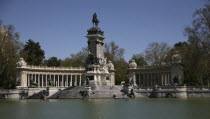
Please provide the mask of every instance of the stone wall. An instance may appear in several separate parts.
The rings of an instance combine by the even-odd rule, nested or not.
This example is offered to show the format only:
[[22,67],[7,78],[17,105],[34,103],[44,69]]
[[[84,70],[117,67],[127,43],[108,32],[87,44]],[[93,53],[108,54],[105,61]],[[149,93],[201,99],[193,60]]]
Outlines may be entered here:
[[[0,92],[0,99],[6,98],[7,99],[15,99],[13,98],[20,99],[28,98],[31,99],[41,99],[45,97],[42,96],[47,96],[44,98],[58,99],[61,98],[70,98],[68,99],[75,98],[84,98],[78,94],[84,88],[81,86],[76,86],[78,87],[64,88],[37,88],[19,89],[15,89],[11,90],[7,89],[1,89]],[[153,89],[149,88],[151,89],[136,89],[134,90],[136,99],[137,98],[147,97],[152,98],[200,98],[205,97],[209,98],[210,96],[210,90],[208,89],[193,89],[181,88],[165,89],[161,89],[155,88],[157,89]],[[112,89],[108,89],[93,91],[94,93],[92,96],[91,94],[89,98],[112,98],[114,94],[115,95],[119,98],[122,94],[121,89],[122,91],[122,86],[116,86]],[[44,92],[47,92],[47,95],[44,95]]]

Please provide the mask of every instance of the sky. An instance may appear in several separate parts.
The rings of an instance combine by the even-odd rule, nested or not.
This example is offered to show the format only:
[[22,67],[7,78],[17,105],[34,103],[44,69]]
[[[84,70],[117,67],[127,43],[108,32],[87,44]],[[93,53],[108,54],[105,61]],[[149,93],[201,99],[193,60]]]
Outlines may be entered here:
[[130,60],[133,54],[143,53],[150,42],[166,42],[171,46],[176,43],[182,41],[187,41],[187,37],[184,36],[183,31],[186,26],[191,25],[192,19],[192,15],[196,9],[202,8],[209,0],[0,0],[0,18],[5,25],[10,24],[15,25],[16,31],[20,33],[20,39],[24,44],[29,38],[40,43],[41,47],[45,52],[46,59],[53,56],[63,59],[70,56],[70,54],[79,52],[82,48],[87,46],[87,38],[85,37],[89,28],[92,27],[92,15],[96,12],[100,21],[99,26],[104,32],[106,38],[103,42],[107,43],[113,41],[120,47],[125,49],[125,53],[124,57],[127,61]]

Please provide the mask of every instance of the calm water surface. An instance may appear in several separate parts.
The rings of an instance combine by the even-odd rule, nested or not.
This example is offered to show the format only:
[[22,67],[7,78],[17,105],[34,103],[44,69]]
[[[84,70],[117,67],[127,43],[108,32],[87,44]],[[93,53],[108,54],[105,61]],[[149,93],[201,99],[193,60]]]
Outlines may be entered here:
[[127,99],[123,100],[101,99],[93,100],[62,100],[0,100],[0,119],[210,119],[210,99],[204,99],[206,98],[198,99],[150,99],[145,98],[141,99],[137,99],[131,100]]

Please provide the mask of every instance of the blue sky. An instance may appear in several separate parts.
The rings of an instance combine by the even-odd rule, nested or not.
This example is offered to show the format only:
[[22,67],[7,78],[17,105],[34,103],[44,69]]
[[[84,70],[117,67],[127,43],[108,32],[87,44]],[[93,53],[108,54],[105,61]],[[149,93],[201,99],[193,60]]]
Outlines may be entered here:
[[96,12],[100,21],[99,27],[105,32],[106,39],[103,41],[106,42],[115,41],[120,47],[126,49],[125,58],[127,61],[131,58],[133,54],[142,53],[149,43],[156,41],[159,42],[167,42],[171,47],[175,43],[181,41],[185,41],[188,39],[183,35],[183,31],[186,25],[190,25],[192,20],[192,15],[196,9],[203,7],[207,0],[0,0],[0,18],[4,24],[11,24],[15,26],[16,30],[21,35],[20,40],[25,43],[29,38],[40,43],[43,50],[44,48],[46,58],[54,56],[63,59],[67,57],[72,53],[76,53],[82,49],[80,48],[87,46],[87,40],[85,37],[87,31],[92,25],[91,21],[93,12]]

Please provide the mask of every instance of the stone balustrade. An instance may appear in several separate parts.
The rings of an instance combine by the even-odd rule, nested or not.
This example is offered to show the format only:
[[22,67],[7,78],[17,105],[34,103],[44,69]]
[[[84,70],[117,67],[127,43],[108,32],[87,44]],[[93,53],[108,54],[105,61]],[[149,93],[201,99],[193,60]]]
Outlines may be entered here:
[[83,67],[54,67],[40,66],[26,65],[28,66],[20,67],[16,67],[19,68],[30,69],[34,69],[33,70],[35,69],[46,70],[77,70],[82,71],[86,69]]

